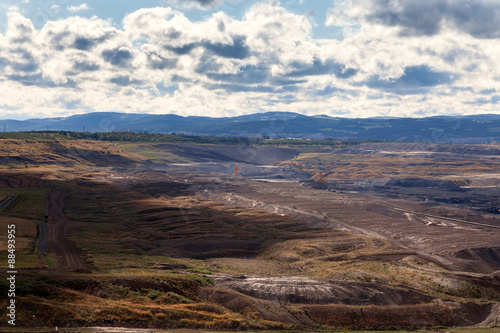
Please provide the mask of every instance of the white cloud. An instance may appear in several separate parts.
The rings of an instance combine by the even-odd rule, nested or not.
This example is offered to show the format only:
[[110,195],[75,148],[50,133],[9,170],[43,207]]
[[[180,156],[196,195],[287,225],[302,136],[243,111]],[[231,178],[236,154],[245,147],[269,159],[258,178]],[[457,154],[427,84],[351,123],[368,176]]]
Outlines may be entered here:
[[49,7],[51,11],[55,12],[53,13],[58,13],[61,7],[60,5],[54,4]]
[[359,1],[342,1],[329,12],[328,23],[346,27],[344,40],[312,38],[312,23],[306,16],[291,13],[277,1],[265,1],[249,7],[242,19],[235,19],[220,11],[198,21],[190,20],[183,12],[163,7],[141,9],[126,16],[120,29],[108,21],[96,17],[86,18],[76,16],[48,22],[39,30],[35,29],[32,22],[16,10],[9,11],[6,33],[0,36],[0,90],[2,95],[1,112],[3,117],[25,114],[52,116],[86,112],[90,110],[225,116],[263,111],[291,111],[309,114],[339,114],[362,117],[381,115],[399,116],[497,112],[496,100],[490,96],[500,90],[500,65],[497,60],[500,49],[499,39],[479,37],[467,30],[441,24],[439,30],[432,34],[418,33],[402,35],[402,26],[391,26],[369,19],[374,7],[358,5]]
[[90,10],[90,7],[85,3],[84,3],[77,6],[69,6],[68,5],[67,10],[73,13]]

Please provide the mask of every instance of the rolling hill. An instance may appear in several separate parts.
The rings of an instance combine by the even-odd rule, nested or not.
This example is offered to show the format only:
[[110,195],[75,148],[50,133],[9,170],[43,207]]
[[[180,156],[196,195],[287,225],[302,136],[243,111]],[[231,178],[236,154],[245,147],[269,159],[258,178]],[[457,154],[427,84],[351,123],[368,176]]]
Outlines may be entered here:
[[170,114],[162,115],[140,114],[131,114],[112,112],[99,112],[60,118],[32,119],[23,121],[13,120],[0,120],[0,128],[5,127],[6,131],[26,131],[55,130],[100,132],[119,131],[170,133],[177,133],[195,135],[236,137],[262,137],[329,138],[360,140],[378,140],[445,143],[487,143],[500,141],[500,115],[457,116],[453,117],[444,116],[420,118],[335,118],[324,115],[310,116],[287,112],[272,112],[224,118],[198,117],[184,117]]

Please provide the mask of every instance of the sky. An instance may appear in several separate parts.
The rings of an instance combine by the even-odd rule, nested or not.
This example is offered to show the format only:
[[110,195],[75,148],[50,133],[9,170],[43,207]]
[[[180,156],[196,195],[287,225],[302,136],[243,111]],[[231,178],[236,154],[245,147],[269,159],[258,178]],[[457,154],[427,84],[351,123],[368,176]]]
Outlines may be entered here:
[[495,0],[132,0],[3,0],[0,4],[0,119],[18,119],[60,117],[91,112],[118,112],[223,117],[272,111],[295,112],[308,115],[327,115],[335,117],[418,117],[442,115],[500,114],[500,2]]

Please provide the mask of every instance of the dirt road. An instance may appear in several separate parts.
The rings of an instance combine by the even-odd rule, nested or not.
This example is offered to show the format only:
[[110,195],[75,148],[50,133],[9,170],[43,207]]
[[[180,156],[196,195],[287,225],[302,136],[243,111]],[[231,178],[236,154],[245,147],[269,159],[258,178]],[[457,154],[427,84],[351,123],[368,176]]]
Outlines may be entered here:
[[393,207],[395,208],[392,209],[399,211],[410,214],[418,215],[428,217],[434,218],[435,219],[448,221],[471,225],[486,228],[496,229],[500,229],[500,226],[491,225],[478,223],[451,218],[444,217],[433,215],[421,213],[403,209]]
[[50,192],[48,199],[49,203],[48,210],[49,219],[48,228],[48,241],[49,251],[54,254],[57,260],[57,265],[56,270],[63,271],[87,271],[88,269],[87,265],[78,255],[79,250],[73,243],[69,242],[66,238],[71,227],[72,221],[65,215],[64,210],[65,205],[64,200],[66,196],[66,190],[54,190]]
[[0,211],[1,211],[9,205],[16,197],[14,196],[10,196],[8,197],[1,202],[0,203]]

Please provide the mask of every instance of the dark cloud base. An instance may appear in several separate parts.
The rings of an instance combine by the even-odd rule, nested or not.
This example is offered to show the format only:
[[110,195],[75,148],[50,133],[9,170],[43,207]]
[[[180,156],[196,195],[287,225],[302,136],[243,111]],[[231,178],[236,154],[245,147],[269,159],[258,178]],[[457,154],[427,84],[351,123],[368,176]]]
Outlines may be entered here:
[[376,75],[372,76],[368,81],[364,83],[367,86],[374,89],[386,91],[401,95],[418,94],[427,93],[433,87],[444,84],[450,84],[457,79],[450,73],[433,71],[431,68],[426,65],[422,65],[420,66],[410,66],[405,68],[404,73],[400,78],[392,80],[386,80],[380,79],[380,77]]
[[485,0],[419,0],[373,0],[370,4],[370,12],[362,19],[372,23],[380,24],[388,26],[397,26],[402,28],[401,34],[405,36],[410,36],[425,35],[429,36],[437,34],[442,30],[444,22],[451,24],[458,30],[465,32],[477,38],[500,38],[500,2],[489,1]]

